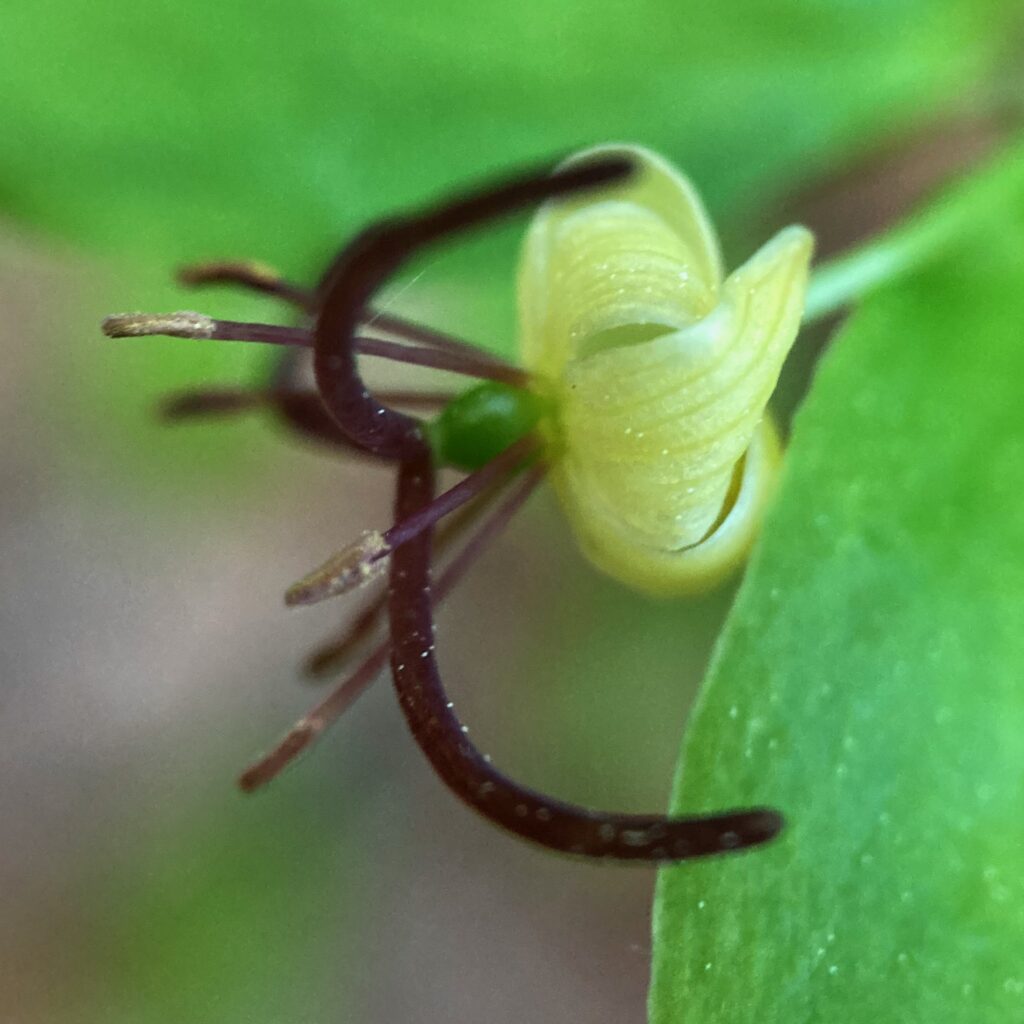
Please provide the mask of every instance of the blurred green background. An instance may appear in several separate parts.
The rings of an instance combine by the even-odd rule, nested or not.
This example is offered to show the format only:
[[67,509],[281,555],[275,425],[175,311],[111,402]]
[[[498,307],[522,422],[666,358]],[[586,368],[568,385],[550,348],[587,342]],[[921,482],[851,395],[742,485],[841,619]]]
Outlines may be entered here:
[[[639,141],[675,159],[703,189],[733,264],[783,221],[803,216],[829,251],[889,221],[941,180],[975,162],[1010,130],[1018,112],[1021,5],[1000,0],[810,0],[472,5],[463,2],[363,5],[313,0],[284,3],[9,0],[0,16],[0,328],[6,372],[0,378],[0,665],[0,905],[0,1019],[13,1022],[444,1021],[641,1021],[649,976],[651,871],[578,865],[517,845],[453,803],[410,743],[385,679],[314,752],[265,793],[245,799],[232,789],[235,773],[315,699],[295,671],[303,653],[347,612],[343,606],[284,613],[283,587],[358,530],[387,521],[389,473],[295,448],[260,421],[171,429],[155,424],[156,398],[188,382],[251,382],[268,365],[265,352],[179,341],[109,342],[98,335],[100,317],[120,309],[194,308],[241,320],[284,316],[268,300],[183,293],[170,282],[176,264],[216,257],[259,258],[309,281],[338,242],[368,219],[507,168],[532,164],[605,139]],[[441,614],[442,665],[473,737],[516,777],[579,801],[638,810],[664,807],[687,709],[733,595],[729,587],[696,603],[651,603],[598,576],[580,560],[549,496],[540,497]],[[504,352],[514,350],[513,281],[519,222],[415,267],[390,303]],[[782,389],[785,406],[799,400],[821,335],[803,341]]]

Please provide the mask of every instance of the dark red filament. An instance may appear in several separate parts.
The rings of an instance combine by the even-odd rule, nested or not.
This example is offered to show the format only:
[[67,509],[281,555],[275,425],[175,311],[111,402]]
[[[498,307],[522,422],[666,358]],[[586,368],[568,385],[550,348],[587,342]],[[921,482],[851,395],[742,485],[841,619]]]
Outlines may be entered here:
[[[251,791],[267,783],[313,742],[326,728],[341,716],[373,681],[387,662],[391,647],[390,639],[384,639],[350,675],[296,725],[273,750],[252,765],[240,776],[239,783],[244,790]],[[438,604],[450,593],[482,551],[506,526],[536,488],[545,473],[542,467],[534,467],[520,484],[483,523],[446,567],[433,587],[433,603]],[[356,622],[366,630],[372,627],[380,604],[373,602]]]

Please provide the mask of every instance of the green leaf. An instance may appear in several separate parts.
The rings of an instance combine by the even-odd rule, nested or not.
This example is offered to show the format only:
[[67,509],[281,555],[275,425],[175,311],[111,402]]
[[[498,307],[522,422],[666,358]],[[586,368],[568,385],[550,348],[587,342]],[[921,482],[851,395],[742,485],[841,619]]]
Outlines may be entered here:
[[790,824],[780,841],[757,852],[671,868],[660,876],[655,911],[655,964],[649,1011],[655,1024],[769,1022],[1006,1022],[1024,1015],[1024,618],[1024,417],[1020,386],[1024,378],[1024,150],[993,173],[993,190],[1005,199],[998,211],[980,201],[975,242],[870,299],[845,327],[825,360],[796,426],[782,490],[736,605],[687,735],[672,806],[681,813],[763,802],[783,809]]
[[[155,396],[198,381],[248,382],[267,359],[251,346],[202,345],[160,340],[132,346],[101,340],[95,327],[105,313],[129,309],[197,308],[230,319],[286,318],[285,310],[222,293],[198,296],[165,283],[176,264],[216,257],[259,258],[309,282],[338,243],[372,217],[427,200],[458,184],[609,139],[635,139],[662,151],[694,175],[717,215],[729,210],[733,225],[791,183],[922,120],[986,80],[1017,12],[1017,0],[890,0],[882,18],[873,4],[743,0],[681,8],[675,0],[594,0],[553,6],[545,0],[496,5],[440,0],[425,17],[421,3],[349,4],[321,0],[140,3],[135,0],[13,0],[5,5],[0,44],[0,208],[29,224],[88,246],[110,262],[115,281],[90,282],[85,300],[61,311],[65,331],[38,344],[53,354],[37,398],[63,435],[89,439],[69,459],[94,477],[115,463],[136,480],[251,476],[257,459],[229,459],[250,426],[146,430]],[[506,353],[515,347],[514,268],[519,225],[431,258],[392,300],[398,307]]]
[[[864,130],[884,99],[890,116],[907,120],[917,102],[950,90],[988,65],[1015,7],[999,0],[888,2],[884,18],[859,5],[786,1],[766,6],[749,0],[696,7],[683,18],[670,0],[646,0],[626,8],[610,0],[552,8],[541,0],[487,10],[455,0],[434,4],[428,20],[413,2],[354,8],[312,0],[254,6],[241,0],[148,5],[112,0],[86,10],[69,0],[17,1],[7,5],[0,54],[0,106],[6,135],[0,165],[7,204],[82,237],[123,245],[119,230],[141,215],[176,236],[279,243],[282,228],[309,228],[315,234],[285,246],[332,240],[339,225],[352,226],[383,201],[413,201],[423,186],[622,134],[641,138],[707,175],[710,190],[728,200],[747,182],[762,182],[806,155]],[[796,131],[789,118],[797,108],[805,115]]]
[[[162,265],[215,255],[259,256],[300,275],[312,272],[338,241],[371,216],[425,200],[451,184],[607,139],[634,138],[666,153],[690,171],[718,210],[762,205],[767,190],[827,165],[837,155],[917,121],[990,70],[1017,8],[1007,0],[892,0],[882,18],[871,5],[790,1],[693,5],[682,18],[675,0],[599,1],[553,7],[543,0],[487,7],[456,0],[433,4],[428,18],[417,3],[351,6],[310,0],[255,5],[243,0],[140,5],[134,0],[105,0],[86,9],[73,0],[16,0],[6,5],[0,45],[0,205],[34,223],[122,257]],[[514,336],[508,319],[499,344]]]

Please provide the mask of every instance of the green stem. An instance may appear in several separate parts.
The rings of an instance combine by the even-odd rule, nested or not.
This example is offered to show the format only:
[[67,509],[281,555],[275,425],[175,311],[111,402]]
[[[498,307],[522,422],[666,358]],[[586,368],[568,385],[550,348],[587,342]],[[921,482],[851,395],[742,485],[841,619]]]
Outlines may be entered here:
[[923,223],[909,225],[873,240],[866,244],[823,263],[813,273],[808,289],[804,318],[804,324],[813,323],[841,311],[883,285],[894,281],[916,269],[941,252],[944,244],[951,236],[947,225],[935,225],[928,217]]
[[812,323],[839,312],[883,285],[893,282],[948,252],[953,246],[969,239],[975,225],[1006,201],[1019,200],[1024,161],[1024,146],[1018,145],[1001,155],[983,172],[958,183],[925,211],[884,234],[851,251],[824,262],[813,273],[808,290],[804,323]]

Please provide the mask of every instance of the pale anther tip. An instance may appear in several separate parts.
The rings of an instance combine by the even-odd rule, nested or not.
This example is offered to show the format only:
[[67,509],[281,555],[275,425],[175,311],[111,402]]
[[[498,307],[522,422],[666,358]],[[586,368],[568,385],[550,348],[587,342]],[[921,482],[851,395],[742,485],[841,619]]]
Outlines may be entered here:
[[169,313],[124,313],[108,316],[102,321],[101,328],[104,334],[112,338],[142,337],[156,335],[167,335],[176,337],[205,339],[212,338],[215,332],[216,321],[206,315],[190,311],[177,311]]
[[285,604],[289,606],[308,605],[356,589],[381,575],[386,570],[391,550],[380,531],[366,531],[354,542],[288,588],[285,594]]

